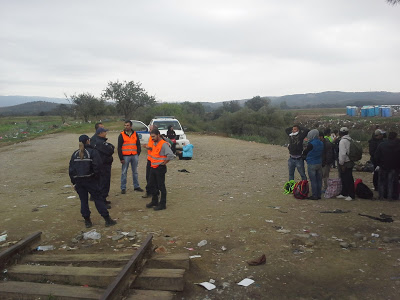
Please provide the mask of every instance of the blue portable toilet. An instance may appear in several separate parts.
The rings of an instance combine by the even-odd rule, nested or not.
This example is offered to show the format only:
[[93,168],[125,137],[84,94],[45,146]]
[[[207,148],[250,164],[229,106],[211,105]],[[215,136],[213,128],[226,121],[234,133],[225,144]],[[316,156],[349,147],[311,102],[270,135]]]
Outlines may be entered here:
[[390,117],[392,116],[391,112],[391,108],[389,107],[382,107],[382,117]]
[[379,106],[375,106],[375,116],[380,116],[381,115],[380,112],[380,107]]
[[368,107],[365,106],[361,108],[361,117],[367,117],[368,115]]
[[367,116],[370,117],[376,116],[375,115],[375,108],[373,106],[369,106],[368,109]]
[[346,106],[346,115],[349,115],[350,117],[351,113],[351,106]]

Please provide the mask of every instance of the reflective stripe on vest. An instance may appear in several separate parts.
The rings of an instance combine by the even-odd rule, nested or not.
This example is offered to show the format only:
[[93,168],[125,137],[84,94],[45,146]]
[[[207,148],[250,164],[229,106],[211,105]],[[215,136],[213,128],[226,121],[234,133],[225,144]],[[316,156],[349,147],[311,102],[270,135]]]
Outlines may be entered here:
[[[152,141],[151,137],[149,137],[148,145],[147,145],[149,148],[153,148],[154,144],[153,139]],[[150,153],[151,155],[151,150],[148,149],[147,151],[148,153],[147,158],[151,163],[151,158],[149,157],[151,157]]]
[[137,136],[135,131],[134,130],[130,137],[124,132],[126,131],[122,131],[121,134],[123,138],[124,141],[122,147],[121,146],[122,154],[122,155],[126,156],[131,155],[137,155],[137,143],[136,145],[137,140]]
[[151,162],[151,166],[152,168],[156,168],[162,163],[166,160],[167,160],[167,156],[160,156],[160,152],[162,148],[163,144],[168,143],[163,140],[160,140],[157,145],[153,145],[151,152],[149,153],[149,157]]

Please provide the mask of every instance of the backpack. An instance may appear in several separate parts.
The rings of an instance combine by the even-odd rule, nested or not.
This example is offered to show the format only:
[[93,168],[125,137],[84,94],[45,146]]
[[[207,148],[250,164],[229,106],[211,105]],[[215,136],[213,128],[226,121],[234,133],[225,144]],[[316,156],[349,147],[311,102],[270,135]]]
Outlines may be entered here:
[[297,183],[293,180],[291,180],[285,183],[283,188],[284,192],[284,194],[289,194],[293,192],[294,185]]
[[354,140],[350,138],[351,139],[346,139],[350,141],[350,146],[348,156],[350,160],[350,161],[355,162],[361,160],[363,151],[362,152],[362,147],[360,143],[359,142],[355,142]]
[[369,187],[362,182],[359,182],[356,187],[355,192],[355,193],[359,198],[364,199],[372,199],[373,197],[373,193],[369,188]]
[[309,189],[308,181],[306,180],[301,180],[294,185],[293,190],[293,194],[296,199],[304,199],[308,197]]

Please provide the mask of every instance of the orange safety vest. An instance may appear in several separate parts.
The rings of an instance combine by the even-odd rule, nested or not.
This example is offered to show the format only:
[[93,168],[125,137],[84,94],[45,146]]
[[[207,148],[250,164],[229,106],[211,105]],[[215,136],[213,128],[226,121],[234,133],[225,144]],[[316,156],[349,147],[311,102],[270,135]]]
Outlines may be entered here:
[[167,156],[161,156],[160,154],[163,144],[168,143],[163,140],[160,140],[157,145],[153,145],[155,144],[153,143],[152,149],[149,154],[151,165],[152,168],[156,168],[167,159]]
[[[150,135],[148,143],[148,147],[152,148],[154,147],[154,143]],[[148,155],[147,158],[151,163],[151,157],[150,155],[152,150],[148,150],[150,149],[146,150],[148,151]]]
[[137,140],[137,136],[135,131],[134,130],[130,137],[124,132],[126,131],[122,131],[121,134],[123,138],[124,141],[121,150],[122,148],[122,155],[126,156],[131,155],[137,155],[137,143],[136,145]]

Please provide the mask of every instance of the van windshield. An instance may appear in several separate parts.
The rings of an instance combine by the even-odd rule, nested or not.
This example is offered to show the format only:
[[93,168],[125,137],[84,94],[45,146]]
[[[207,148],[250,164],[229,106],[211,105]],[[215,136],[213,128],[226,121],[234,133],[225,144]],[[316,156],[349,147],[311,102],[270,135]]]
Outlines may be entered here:
[[152,123],[160,130],[168,130],[168,126],[172,125],[174,130],[182,130],[182,129],[178,121],[174,120],[156,120]]

